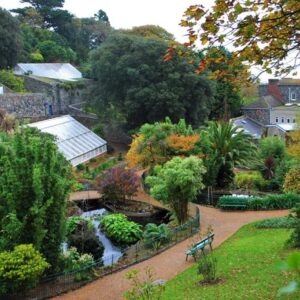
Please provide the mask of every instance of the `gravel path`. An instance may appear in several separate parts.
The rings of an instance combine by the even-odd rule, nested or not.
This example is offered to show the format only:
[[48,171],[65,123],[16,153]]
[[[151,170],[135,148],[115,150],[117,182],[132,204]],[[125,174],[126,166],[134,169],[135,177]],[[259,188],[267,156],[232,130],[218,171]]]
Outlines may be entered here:
[[[75,291],[68,293],[56,298],[62,300],[118,300],[123,299],[122,294],[130,288],[129,282],[125,279],[125,275],[129,270],[136,269],[143,271],[146,266],[152,268],[155,274],[155,279],[170,279],[183,271],[193,264],[193,260],[185,261],[185,252],[194,241],[200,238],[196,236],[180,243],[166,251],[156,256],[122,271],[115,273],[99,279]],[[241,227],[246,224],[257,220],[274,217],[284,216],[288,214],[288,210],[268,211],[250,211],[226,212],[213,208],[198,206],[200,208],[201,228],[204,233],[208,226],[212,226],[215,233],[215,239],[212,247],[217,247]]]

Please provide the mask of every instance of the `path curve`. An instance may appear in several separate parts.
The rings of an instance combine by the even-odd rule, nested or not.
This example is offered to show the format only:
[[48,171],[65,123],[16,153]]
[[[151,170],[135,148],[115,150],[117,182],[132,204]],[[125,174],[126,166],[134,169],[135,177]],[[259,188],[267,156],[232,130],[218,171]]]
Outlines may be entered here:
[[[196,239],[196,236],[182,242],[160,254],[124,270],[101,278],[81,288],[58,297],[55,299],[64,300],[118,300],[123,299],[123,293],[130,288],[130,284],[125,278],[125,274],[132,269],[137,269],[142,272],[147,267],[151,267],[155,274],[155,279],[168,279],[172,278],[186,269],[194,263],[191,258],[187,263],[185,260],[185,252]],[[267,218],[284,216],[288,214],[288,210],[266,211],[246,211],[226,212],[218,209],[202,206],[197,206],[200,208],[201,228],[205,232],[208,226],[212,226],[215,233],[215,239],[212,247],[217,247],[244,225],[251,222]]]

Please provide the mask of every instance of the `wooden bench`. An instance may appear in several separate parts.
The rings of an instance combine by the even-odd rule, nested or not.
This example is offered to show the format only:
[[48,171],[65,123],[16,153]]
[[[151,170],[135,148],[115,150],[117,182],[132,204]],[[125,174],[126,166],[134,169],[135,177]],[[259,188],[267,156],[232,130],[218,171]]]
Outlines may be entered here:
[[209,233],[207,237],[203,239],[194,245],[193,246],[190,250],[186,251],[186,262],[187,260],[189,255],[192,256],[196,262],[196,255],[199,250],[201,250],[203,254],[204,253],[204,249],[206,245],[210,245],[209,246],[212,251],[212,244],[214,237],[214,233]]
[[219,201],[218,206],[219,207],[223,209],[230,208],[241,208],[246,209],[247,207],[247,200],[243,199],[235,198],[237,199],[226,199],[226,201]]

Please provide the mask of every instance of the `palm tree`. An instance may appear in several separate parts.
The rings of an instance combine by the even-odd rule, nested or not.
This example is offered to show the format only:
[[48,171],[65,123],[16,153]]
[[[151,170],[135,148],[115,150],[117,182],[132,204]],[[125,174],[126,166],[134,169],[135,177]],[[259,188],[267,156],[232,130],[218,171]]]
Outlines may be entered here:
[[206,182],[207,186],[227,187],[232,181],[234,176],[233,169],[237,166],[244,166],[256,156],[256,147],[252,141],[251,136],[245,133],[231,123],[226,123],[210,122],[207,128],[201,131],[201,146],[204,157],[204,162],[206,169],[207,167]]

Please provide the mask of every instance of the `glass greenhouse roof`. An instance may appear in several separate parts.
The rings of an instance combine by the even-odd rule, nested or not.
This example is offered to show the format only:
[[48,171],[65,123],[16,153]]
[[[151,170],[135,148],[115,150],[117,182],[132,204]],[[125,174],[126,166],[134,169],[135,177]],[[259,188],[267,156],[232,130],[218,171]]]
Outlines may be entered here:
[[68,63],[18,63],[13,72],[18,75],[23,75],[25,72],[34,76],[50,78],[64,80],[72,80],[82,78],[82,74],[75,67]]
[[59,149],[63,154],[67,160],[72,160],[105,145],[106,145],[106,141],[101,138],[86,127],[70,116],[66,114],[66,116],[59,117],[42,121],[29,124],[28,126],[37,128],[43,132],[48,133],[56,137],[56,143]]

